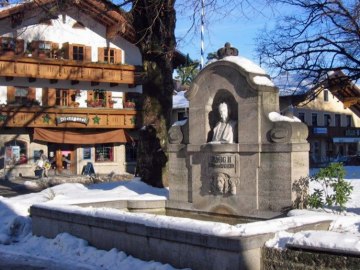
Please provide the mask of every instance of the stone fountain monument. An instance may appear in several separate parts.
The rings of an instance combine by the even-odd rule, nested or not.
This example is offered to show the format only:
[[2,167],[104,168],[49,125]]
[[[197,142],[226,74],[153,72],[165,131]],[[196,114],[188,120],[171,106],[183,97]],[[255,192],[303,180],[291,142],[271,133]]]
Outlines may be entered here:
[[187,121],[175,123],[169,130],[169,199],[167,203],[167,212],[177,215],[187,212],[195,213],[199,216],[223,217],[256,219],[267,219],[280,216],[292,206],[296,194],[292,190],[293,183],[301,177],[308,175],[309,164],[308,159],[309,146],[306,140],[308,133],[307,126],[296,118],[281,116],[279,112],[279,97],[278,90],[263,69],[247,59],[237,56],[237,50],[228,44],[217,52],[219,59],[207,65],[195,79],[186,95],[189,101],[189,117]]

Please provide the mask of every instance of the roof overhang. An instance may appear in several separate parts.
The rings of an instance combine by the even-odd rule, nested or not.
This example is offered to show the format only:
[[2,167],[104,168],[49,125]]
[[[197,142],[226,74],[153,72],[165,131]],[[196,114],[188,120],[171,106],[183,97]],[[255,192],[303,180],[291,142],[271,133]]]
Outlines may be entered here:
[[32,12],[36,9],[39,9],[48,14],[49,18],[53,18],[64,12],[68,9],[76,7],[84,11],[84,12],[95,20],[107,27],[107,38],[112,39],[118,34],[134,44],[136,38],[136,34],[133,28],[127,13],[122,10],[110,1],[104,0],[64,0],[60,6],[59,1],[51,0],[35,0],[33,1],[27,2],[4,9],[0,11],[0,21],[6,19],[10,19],[12,28],[14,28],[21,24],[26,12]]

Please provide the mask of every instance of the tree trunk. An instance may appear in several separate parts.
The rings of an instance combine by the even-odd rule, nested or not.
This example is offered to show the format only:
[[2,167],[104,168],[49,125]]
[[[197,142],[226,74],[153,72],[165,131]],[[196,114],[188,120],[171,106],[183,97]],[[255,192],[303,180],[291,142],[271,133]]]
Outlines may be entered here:
[[[166,161],[160,153],[166,152],[167,136],[167,131],[170,126],[172,105],[173,81],[172,77],[173,69],[172,61],[176,43],[174,34],[176,17],[174,7],[175,0],[149,0],[139,0],[134,2],[132,13],[133,17],[133,25],[137,33],[138,45],[143,58],[143,65],[148,77],[146,81],[143,85],[143,93],[141,102],[144,126],[149,126],[153,127],[147,133],[140,136],[139,151],[137,167],[139,175],[143,181],[155,186],[167,186],[167,176]],[[157,136],[151,136],[154,131]]]

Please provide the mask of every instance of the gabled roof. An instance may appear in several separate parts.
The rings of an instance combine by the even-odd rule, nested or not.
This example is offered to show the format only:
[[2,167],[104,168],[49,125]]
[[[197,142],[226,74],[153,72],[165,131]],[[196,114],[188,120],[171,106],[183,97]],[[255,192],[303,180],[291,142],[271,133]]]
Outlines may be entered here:
[[360,88],[356,85],[340,70],[337,70],[329,73],[328,74],[327,78],[323,80],[319,83],[315,85],[308,84],[306,81],[304,84],[302,80],[300,84],[299,83],[297,76],[288,76],[285,81],[284,78],[274,80],[276,84],[280,90],[280,94],[281,98],[290,98],[291,102],[294,106],[306,100],[310,97],[315,96],[323,90],[327,89],[344,104],[344,108],[348,108],[354,112],[360,118]]
[[329,78],[323,82],[323,88],[329,89],[331,93],[337,97],[344,104],[344,108],[348,108],[352,110],[360,118],[360,88],[356,85],[340,70],[337,70],[329,74]]
[[49,13],[49,17],[58,15],[62,11],[75,6],[82,10],[95,20],[107,27],[107,37],[111,39],[117,35],[119,35],[131,42],[135,43],[135,32],[126,13],[111,2],[106,0],[63,0],[60,5],[60,1],[52,0],[35,0],[31,1],[5,8],[0,11],[0,21],[10,17],[13,24],[13,20],[22,20],[24,13],[39,8]]

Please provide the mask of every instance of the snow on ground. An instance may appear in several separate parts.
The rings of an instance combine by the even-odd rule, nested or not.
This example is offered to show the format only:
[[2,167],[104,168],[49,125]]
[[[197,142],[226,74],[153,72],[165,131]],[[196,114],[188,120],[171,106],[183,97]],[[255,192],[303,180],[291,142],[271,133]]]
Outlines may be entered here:
[[[351,252],[360,252],[360,167],[346,167],[347,173],[346,178],[354,187],[351,199],[347,205],[348,209],[346,213],[339,214],[328,211],[292,210],[286,218],[243,224],[231,225],[222,223],[201,221],[184,218],[168,217],[149,214],[129,213],[114,209],[104,208],[99,209],[74,207],[68,204],[96,201],[125,199],[130,200],[167,200],[169,190],[150,187],[138,179],[127,181],[97,184],[86,186],[79,184],[64,184],[52,187],[36,193],[9,198],[0,197],[0,258],[7,258],[15,265],[27,265],[29,261],[34,266],[41,266],[45,265],[50,269],[154,269],[169,270],[174,268],[170,265],[157,262],[146,262],[127,255],[123,252],[115,249],[108,251],[98,250],[88,245],[86,241],[72,236],[66,233],[60,234],[54,239],[32,236],[31,231],[31,219],[29,215],[29,207],[34,204],[41,204],[46,207],[66,209],[73,212],[82,211],[94,216],[105,216],[128,221],[139,222],[151,226],[166,228],[173,228],[205,234],[225,236],[246,236],[259,233],[276,232],[275,238],[268,241],[266,245],[278,248],[284,248],[287,243],[303,246],[326,249],[336,249]],[[286,232],[287,228],[325,220],[332,220],[330,231],[306,231],[295,233]]]

